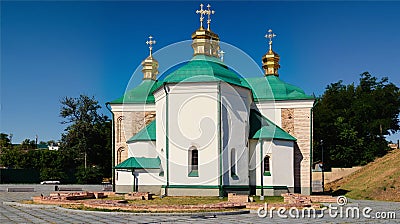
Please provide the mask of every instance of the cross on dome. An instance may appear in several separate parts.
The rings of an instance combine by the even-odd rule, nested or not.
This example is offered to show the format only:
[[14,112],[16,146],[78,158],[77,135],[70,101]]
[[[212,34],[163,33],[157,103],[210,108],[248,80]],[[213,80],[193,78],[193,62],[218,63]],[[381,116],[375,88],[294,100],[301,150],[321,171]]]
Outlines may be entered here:
[[196,14],[200,14],[200,28],[203,29],[203,22],[204,18],[203,15],[205,15],[207,10],[204,10],[203,7],[205,5],[201,4],[200,5],[200,10],[196,10]]
[[265,36],[268,40],[269,38],[269,49],[271,52],[272,48],[272,39],[276,37],[276,34],[272,32],[272,29],[269,29],[267,34]]
[[148,44],[149,46],[150,56],[152,56],[152,45],[155,44],[156,44],[156,40],[153,40],[153,38],[150,34],[149,39],[150,40],[146,41],[147,46]]
[[209,3],[207,6],[207,10],[203,9],[204,4],[200,4],[200,9],[198,10],[196,10],[196,14],[200,14],[200,29],[203,29],[204,14],[208,16],[207,23],[207,30],[210,30],[211,15],[215,13],[215,11],[214,10],[210,10],[211,6]]
[[[211,5],[209,4],[205,5],[200,3],[200,9],[196,10],[196,14],[200,15],[200,26],[191,36],[193,41],[192,46],[194,50],[194,55],[205,55],[214,57],[219,59],[219,48],[220,50],[219,41],[219,36],[215,33],[210,30],[211,16],[216,12],[213,10],[211,10]],[[204,19],[207,19],[207,28],[204,28],[203,25]]]
[[227,53],[222,50],[221,49],[218,53],[218,57],[219,56],[221,61],[224,61],[224,54]]
[[214,10],[210,10],[211,5],[209,3],[207,6],[206,14],[208,15],[207,24],[207,30],[210,30],[210,26],[211,18],[210,19],[211,14],[215,14],[215,11]]

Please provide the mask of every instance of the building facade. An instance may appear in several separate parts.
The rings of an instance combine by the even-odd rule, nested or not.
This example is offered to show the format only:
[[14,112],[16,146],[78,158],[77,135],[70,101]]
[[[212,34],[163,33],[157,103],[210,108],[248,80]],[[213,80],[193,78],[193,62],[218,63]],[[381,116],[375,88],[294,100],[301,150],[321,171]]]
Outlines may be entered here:
[[249,78],[242,78],[251,74],[238,74],[231,69],[221,60],[219,36],[210,29],[210,16],[207,21],[207,28],[203,27],[204,16],[213,14],[209,7],[206,11],[202,8],[196,12],[200,15],[200,26],[192,35],[193,58],[178,68],[158,77],[158,61],[152,56],[152,45],[156,42],[151,39],[147,42],[150,46],[150,54],[142,63],[143,80],[138,86],[128,91],[120,98],[108,103],[113,113],[114,133],[114,179],[116,192],[144,191],[164,195],[209,195],[222,196],[229,192],[256,195],[278,195],[287,192],[311,193],[312,120],[312,110],[314,98],[304,93],[302,89],[286,83],[279,78],[280,56],[272,50],[272,38],[276,36],[270,29],[266,37],[270,39],[268,52],[262,57],[262,67],[265,73]]

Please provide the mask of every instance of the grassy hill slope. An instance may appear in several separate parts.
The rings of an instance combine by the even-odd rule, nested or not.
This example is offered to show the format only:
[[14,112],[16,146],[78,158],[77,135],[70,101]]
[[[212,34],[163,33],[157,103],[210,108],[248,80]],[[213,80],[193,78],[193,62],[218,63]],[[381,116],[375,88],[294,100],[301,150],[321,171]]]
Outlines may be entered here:
[[334,194],[336,193],[340,194],[344,193],[348,197],[355,199],[380,200],[385,201],[400,201],[400,150],[396,149],[389,152],[388,154],[381,158],[376,159],[375,161],[368,164],[359,170],[352,174],[339,180],[326,184],[325,189],[326,191],[332,190]]

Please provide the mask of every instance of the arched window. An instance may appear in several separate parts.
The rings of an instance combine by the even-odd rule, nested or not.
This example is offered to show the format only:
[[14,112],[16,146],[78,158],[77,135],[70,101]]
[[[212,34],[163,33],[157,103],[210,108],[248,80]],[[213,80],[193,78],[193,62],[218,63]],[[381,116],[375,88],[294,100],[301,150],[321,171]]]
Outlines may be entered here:
[[117,152],[116,160],[116,164],[118,164],[122,162],[122,152],[124,151],[124,147],[122,147],[118,149]]
[[188,163],[189,168],[189,172],[188,176],[192,177],[196,177],[199,176],[198,173],[198,151],[196,147],[190,147],[188,151],[188,159],[189,165]]
[[231,176],[236,176],[237,172],[236,163],[236,152],[235,148],[232,148],[231,151],[231,159],[230,157],[231,165]]
[[270,170],[270,155],[269,157],[268,155],[264,157],[263,166],[263,172],[265,176],[269,176],[271,175]]
[[123,116],[119,116],[117,119],[116,136],[116,140],[117,142],[121,142],[123,141],[122,136],[123,135],[122,132],[122,122],[124,119],[124,117]]

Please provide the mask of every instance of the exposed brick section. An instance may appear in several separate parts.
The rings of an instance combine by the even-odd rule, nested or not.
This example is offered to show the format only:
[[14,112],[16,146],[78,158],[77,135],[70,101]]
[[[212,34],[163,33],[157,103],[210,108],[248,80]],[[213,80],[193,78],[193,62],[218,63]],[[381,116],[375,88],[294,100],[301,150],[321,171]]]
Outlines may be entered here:
[[286,193],[281,195],[284,199],[284,202],[291,204],[310,204],[312,203],[310,198],[306,196],[300,194],[290,193]]
[[135,211],[158,212],[168,212],[185,211],[214,210],[224,210],[239,209],[247,207],[244,203],[234,203],[224,202],[213,204],[188,205],[137,205],[126,203],[121,204],[116,201],[106,200],[99,201],[87,201],[83,202],[83,206],[91,208],[104,209],[126,211]]
[[[300,188],[310,188],[311,180],[310,181],[311,176],[310,153],[310,133],[311,129],[310,118],[311,113],[310,108],[295,108],[294,111],[294,132],[292,135],[297,139],[297,143],[295,151],[296,155],[295,168],[295,179],[299,180]],[[308,194],[312,192],[301,192]]]
[[[125,161],[128,157],[128,146],[126,142],[127,140],[139,132],[143,128],[148,124],[155,119],[156,115],[156,111],[144,112],[128,112],[124,111],[122,112],[114,112],[114,116],[115,120],[114,119],[115,141],[115,158],[119,158],[117,154],[118,149],[123,148],[124,150],[121,155],[121,161]],[[118,121],[122,119],[120,118],[123,117],[122,122],[121,126]],[[115,165],[117,165],[119,161],[115,160]]]
[[77,200],[92,199],[96,198],[94,193],[92,192],[76,192],[72,193],[50,193],[50,195],[48,196],[33,197],[33,199],[35,202],[46,201],[64,201]]
[[[146,211],[147,212],[183,212],[202,211],[206,210],[211,211],[215,211],[239,209],[247,208],[257,210],[258,208],[267,206],[267,210],[270,207],[283,207],[288,209],[292,207],[310,207],[314,206],[319,207],[319,204],[312,204],[312,202],[327,202],[332,203],[336,202],[336,198],[329,196],[306,196],[298,194],[286,193],[288,194],[282,194],[285,203],[277,203],[267,204],[263,203],[239,202],[240,201],[248,200],[248,196],[244,195],[237,195],[233,193],[228,196],[228,202],[222,202],[211,204],[183,205],[163,205],[141,204],[135,204],[127,203],[127,200],[93,200],[94,197],[100,197],[105,195],[112,195],[112,192],[87,192],[65,193],[60,193],[56,192],[49,195],[51,196],[46,196],[32,197],[35,203],[59,205],[67,204],[72,205],[82,205],[88,208],[140,212]],[[151,196],[146,192],[135,192],[127,195],[134,196]],[[85,200],[85,197],[92,200]],[[229,201],[229,197],[232,201]]]
[[94,195],[96,199],[108,198],[106,197],[109,197],[102,192],[93,192]]
[[[47,196],[43,196],[31,197],[35,203],[45,204],[62,205],[66,204],[73,205],[83,205],[86,207],[91,208],[115,210],[126,211],[133,211],[160,212],[166,212],[197,211],[206,210],[215,211],[224,210],[241,209],[246,207],[246,203],[223,202],[212,204],[184,205],[154,205],[138,204],[138,205],[127,203],[127,200],[93,200],[96,196],[99,197],[103,197],[106,195],[116,195],[112,192],[86,192],[64,193],[55,192]],[[149,200],[152,195],[146,192],[136,192],[129,195],[142,196],[146,196]],[[86,200],[91,198],[92,200]]]
[[283,194],[280,196],[284,197],[284,202],[291,204],[309,204],[318,202],[323,203],[335,203],[337,202],[337,198],[332,196],[322,195],[314,195],[310,196],[308,195],[304,195],[293,193],[285,193],[287,194]]
[[282,128],[287,132],[292,135],[294,134],[294,127],[295,129],[294,122],[294,109],[283,108],[282,110],[281,108],[281,114]]
[[310,196],[309,196],[312,202],[314,203],[318,202],[323,203],[337,203],[337,198],[332,196],[314,195]]
[[81,204],[81,202],[79,201],[75,201],[67,200],[59,198],[48,199],[47,197],[35,196],[36,197],[32,197],[33,202],[41,204],[48,204],[55,205],[70,204],[72,205],[77,204]]
[[237,203],[245,203],[249,202],[249,196],[247,195],[238,195],[235,193],[228,193],[228,202]]
[[[310,188],[310,182],[311,184],[310,175],[311,175],[310,170],[310,130],[311,130],[310,117],[311,113],[310,108],[282,108],[281,111],[282,128],[297,139],[297,143],[295,146],[295,168],[294,166],[295,174],[295,187],[300,189],[303,188]],[[301,192],[304,193],[312,193],[310,192]]]
[[132,192],[124,195],[125,200],[152,200],[154,194],[150,194],[149,192]]
[[147,125],[154,120],[156,116],[156,112],[154,111],[150,111],[152,112],[145,112],[145,124]]

